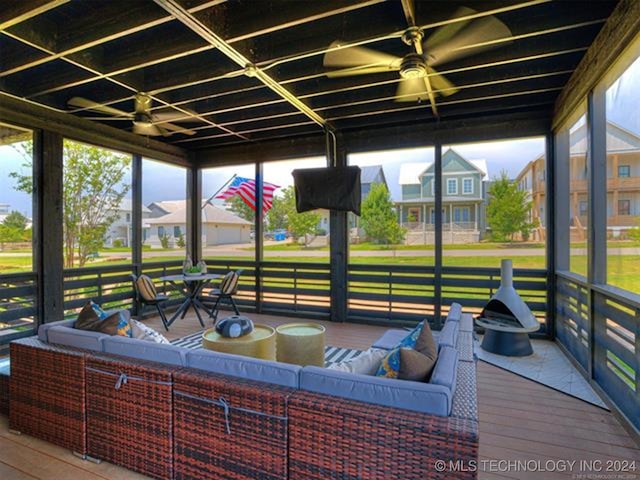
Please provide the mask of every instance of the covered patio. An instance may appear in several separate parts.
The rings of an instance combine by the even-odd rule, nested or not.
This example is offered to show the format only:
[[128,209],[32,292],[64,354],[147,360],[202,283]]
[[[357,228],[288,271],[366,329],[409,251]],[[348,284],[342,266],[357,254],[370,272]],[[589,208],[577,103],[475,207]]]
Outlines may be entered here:
[[[532,339],[554,344],[605,405],[605,409],[473,357],[477,364],[477,458],[483,468],[430,478],[573,478],[578,474],[608,473],[640,477],[640,234],[640,127],[637,88],[640,83],[640,2],[633,0],[586,2],[519,1],[443,2],[420,1],[160,0],[115,1],[24,0],[0,5],[0,178],[2,214],[25,217],[17,228],[2,218],[0,229],[0,401],[6,415],[9,402],[10,342],[36,335],[41,325],[74,318],[89,299],[109,309],[126,309],[172,341],[203,330],[192,310],[165,332],[162,321],[136,299],[130,276],[148,275],[168,298],[167,314],[182,303],[182,292],[162,277],[183,272],[183,258],[206,262],[210,274],[242,270],[236,300],[242,313],[260,324],[275,326],[304,319],[326,327],[326,345],[365,351],[389,328],[412,328],[426,318],[434,331],[442,330],[453,303],[461,303],[464,316],[477,316],[500,285],[499,258],[514,258],[514,285],[541,326]],[[412,226],[395,240],[376,241],[347,211],[321,211],[304,231],[275,217],[291,186],[293,168],[379,166],[399,227]],[[8,420],[0,417],[0,475],[4,478],[144,478],[107,462],[97,465],[73,457],[69,450],[29,436],[10,434]],[[500,236],[491,203],[502,175],[526,206],[526,226]],[[255,183],[251,206],[218,197],[236,177]],[[553,471],[493,463],[511,461],[553,462]],[[84,149],[89,168],[73,170],[74,149]],[[360,465],[348,478],[384,478]],[[403,163],[413,163],[411,183],[398,178]],[[91,205],[77,200],[95,185]],[[562,461],[586,464],[561,470]],[[479,330],[472,334],[477,355]],[[114,232],[127,231],[124,242]]]

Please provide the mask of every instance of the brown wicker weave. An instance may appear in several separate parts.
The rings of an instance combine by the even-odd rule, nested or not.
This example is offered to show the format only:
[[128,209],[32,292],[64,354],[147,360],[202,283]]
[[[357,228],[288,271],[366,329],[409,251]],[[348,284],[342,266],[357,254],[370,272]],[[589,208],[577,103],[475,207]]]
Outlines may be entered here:
[[35,337],[12,341],[10,347],[11,365],[10,428],[72,450],[82,456],[86,453],[85,404],[85,353],[64,349],[41,342]]
[[90,457],[102,459],[154,478],[173,479],[172,374],[173,368],[167,365],[117,357],[94,356],[88,359],[86,371],[87,405],[87,452]]
[[265,383],[255,382],[186,369],[174,375],[174,391],[175,479],[241,479],[245,480],[264,479],[287,479],[287,401],[293,390]]
[[10,375],[0,375],[0,414],[5,415],[9,415],[9,391]]

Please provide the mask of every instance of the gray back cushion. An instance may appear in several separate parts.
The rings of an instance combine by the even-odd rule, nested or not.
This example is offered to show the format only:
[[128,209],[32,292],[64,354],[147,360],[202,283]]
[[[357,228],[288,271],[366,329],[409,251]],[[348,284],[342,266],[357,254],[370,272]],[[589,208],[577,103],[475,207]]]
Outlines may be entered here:
[[455,348],[456,346],[458,330],[459,322],[453,321],[447,321],[438,336],[438,346],[439,350],[444,346],[449,346]]
[[373,343],[372,348],[375,348],[389,350],[393,349],[396,345],[410,333],[409,331],[400,329],[392,329],[386,331],[380,338]]
[[452,397],[450,389],[444,386],[435,384],[394,379],[343,372],[316,367],[309,366],[303,368],[300,377],[300,389],[375,404],[393,407],[442,416],[448,416],[451,409]]
[[448,346],[444,346],[439,350],[438,358],[430,379],[431,384],[444,386],[450,390],[453,396],[455,392],[457,376],[458,356],[458,351],[454,348]]
[[452,303],[446,320],[460,321],[460,320],[462,313],[462,308],[460,304],[458,303]]
[[101,340],[110,337],[103,333],[90,331],[80,330],[66,326],[53,326],[47,330],[48,343],[64,345],[72,347],[96,351],[102,351],[103,348]]
[[65,320],[54,322],[49,323],[45,323],[39,326],[38,331],[38,339],[43,342],[47,343],[49,342],[48,337],[48,330],[54,327],[59,326],[64,326],[72,328],[75,323],[75,318],[70,320]]
[[163,344],[121,336],[108,336],[103,340],[104,352],[134,358],[179,366],[186,366],[185,349],[171,345]]
[[288,387],[299,388],[299,375],[301,367],[294,365],[217,352],[201,349],[187,351],[187,366],[215,373],[258,381],[266,382]]

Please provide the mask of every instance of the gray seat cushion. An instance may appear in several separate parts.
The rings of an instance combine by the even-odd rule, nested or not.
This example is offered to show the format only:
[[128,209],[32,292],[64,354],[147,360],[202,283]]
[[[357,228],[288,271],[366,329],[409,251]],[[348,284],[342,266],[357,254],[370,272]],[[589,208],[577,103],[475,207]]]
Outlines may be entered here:
[[64,345],[72,347],[85,349],[95,351],[103,351],[101,340],[109,337],[108,335],[98,332],[80,330],[66,326],[52,326],[47,331],[47,335],[48,343]]
[[392,329],[386,331],[379,339],[374,342],[371,348],[376,348],[380,349],[389,350],[393,349],[399,342],[407,336],[410,332],[406,330],[396,329]]
[[301,367],[294,365],[230,354],[200,349],[188,351],[186,356],[187,360],[187,366],[215,373],[264,382],[295,388],[299,388],[299,375]]
[[458,329],[459,322],[453,321],[447,321],[438,336],[438,346],[439,350],[444,346],[449,346],[455,348],[457,343],[457,339]]
[[431,384],[444,386],[449,389],[452,395],[455,393],[457,375],[458,357],[458,351],[454,348],[447,346],[445,346],[440,349],[436,363],[429,382]]
[[49,323],[45,323],[39,326],[38,331],[38,339],[43,342],[48,343],[48,330],[54,327],[59,326],[63,326],[72,328],[75,323],[75,318],[70,320],[65,320],[54,322]]
[[452,397],[449,388],[436,384],[393,379],[349,373],[309,366],[303,368],[300,377],[300,389],[375,404],[443,416],[448,416],[451,409]]
[[120,336],[108,336],[103,341],[103,351],[107,353],[156,362],[180,366],[186,366],[185,349],[171,345],[158,343]]

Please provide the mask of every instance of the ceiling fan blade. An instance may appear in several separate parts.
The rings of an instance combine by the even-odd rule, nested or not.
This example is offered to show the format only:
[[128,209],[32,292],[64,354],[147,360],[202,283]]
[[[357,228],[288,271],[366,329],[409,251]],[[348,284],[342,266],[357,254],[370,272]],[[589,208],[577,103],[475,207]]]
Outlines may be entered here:
[[407,21],[408,26],[411,27],[415,26],[416,22],[415,19],[415,5],[414,0],[401,0],[402,5],[405,17]]
[[368,74],[381,73],[400,70],[398,65],[398,67],[392,66],[364,66],[362,67],[355,67],[336,70],[326,72],[327,77],[331,78],[335,78]]
[[159,122],[175,121],[176,122],[187,122],[200,121],[196,118],[189,118],[188,115],[192,115],[192,116],[196,117],[200,114],[194,110],[183,108],[184,112],[175,110],[166,110],[158,112],[157,111],[152,113],[153,120]]
[[[188,135],[193,135],[196,133],[194,130],[186,129],[185,128],[178,125],[175,125],[171,123],[162,123],[162,128],[166,129],[167,130],[185,134]],[[156,127],[160,127],[159,125],[155,125]]]
[[156,136],[165,135],[165,132],[156,125],[145,125],[133,123],[133,132],[140,135],[149,136]]
[[123,111],[112,107],[106,106],[91,100],[85,98],[79,97],[73,97],[67,101],[67,104],[72,107],[80,108],[92,111],[120,117],[132,117],[129,113]]
[[431,86],[438,92],[434,92],[445,97],[453,94],[458,92],[459,90],[454,84],[442,75],[438,74],[434,69],[428,68],[429,75],[429,79]]
[[428,93],[422,78],[414,78],[410,79],[404,79],[400,81],[397,89],[395,101],[398,102],[412,102],[428,100]]
[[393,55],[362,47],[353,46],[340,49],[334,49],[340,46],[340,42],[335,42],[330,45],[330,50],[325,54],[323,63],[325,67],[333,67],[340,68],[370,66],[389,66],[401,63],[401,58]]
[[[471,20],[461,20],[441,26],[423,42],[424,48],[428,51],[445,42],[451,39],[461,30],[471,22]],[[459,7],[451,18],[452,20],[474,14],[476,11],[467,7]]]
[[474,20],[451,39],[427,51],[428,55],[428,65],[435,66],[490,49],[495,48],[506,42],[495,43],[496,40],[505,39],[509,39],[512,35],[510,29],[501,21],[494,16],[489,16]]

